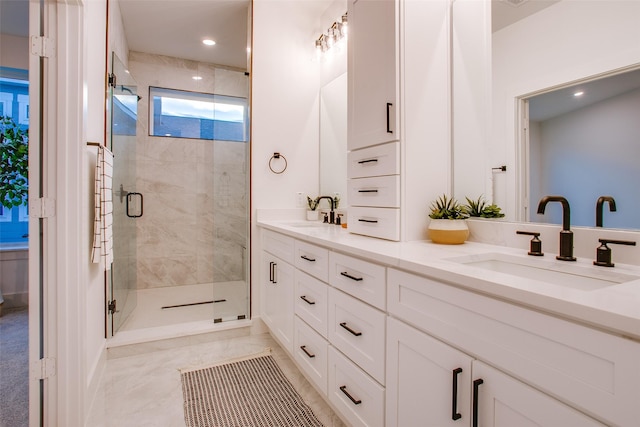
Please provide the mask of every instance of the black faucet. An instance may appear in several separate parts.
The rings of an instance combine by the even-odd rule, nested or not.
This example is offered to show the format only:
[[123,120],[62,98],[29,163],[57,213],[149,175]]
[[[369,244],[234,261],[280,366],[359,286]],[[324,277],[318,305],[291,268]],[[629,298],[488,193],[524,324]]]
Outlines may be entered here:
[[568,202],[563,196],[545,196],[540,200],[537,211],[538,214],[544,214],[547,203],[552,202],[559,202],[562,204],[563,212],[563,228],[560,233],[560,244],[559,253],[555,259],[567,261],[575,261],[576,259],[573,255],[573,233],[570,229],[570,207]]
[[608,202],[610,212],[616,212],[616,206],[614,198],[610,196],[602,196],[598,198],[596,205],[596,227],[603,227],[603,206],[605,202]]
[[333,197],[329,196],[321,196],[317,198],[319,199],[318,200],[327,199],[329,200],[330,208],[329,224],[334,224],[335,222],[335,210],[334,212],[335,206],[335,201]]

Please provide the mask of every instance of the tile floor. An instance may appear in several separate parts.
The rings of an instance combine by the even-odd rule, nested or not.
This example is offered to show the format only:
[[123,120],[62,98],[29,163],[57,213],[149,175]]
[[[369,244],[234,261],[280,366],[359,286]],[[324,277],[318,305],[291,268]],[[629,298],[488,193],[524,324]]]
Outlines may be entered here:
[[273,339],[270,334],[258,334],[217,340],[209,342],[125,357],[107,359],[106,368],[98,388],[97,396],[89,415],[87,425],[91,427],[142,427],[146,426],[161,427],[180,427],[185,425],[183,416],[181,383],[179,369],[192,366],[203,366],[210,363],[257,352],[267,347],[272,348],[274,357],[281,368],[296,389],[313,409],[315,414],[326,427],[339,426],[344,425],[310,384],[305,379],[285,352]]

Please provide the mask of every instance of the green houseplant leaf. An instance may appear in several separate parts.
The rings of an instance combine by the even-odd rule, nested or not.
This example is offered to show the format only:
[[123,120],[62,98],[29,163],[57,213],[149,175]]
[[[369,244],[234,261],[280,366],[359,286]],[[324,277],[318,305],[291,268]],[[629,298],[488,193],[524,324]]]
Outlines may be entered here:
[[494,204],[488,205],[486,201],[482,195],[479,198],[475,200],[465,197],[468,203],[462,207],[470,217],[495,218],[501,218],[505,216],[505,214],[501,212],[501,208]]
[[429,217],[433,219],[465,219],[469,216],[462,205],[452,197],[448,197],[445,193],[431,204]]
[[17,207],[26,203],[28,195],[28,134],[23,130],[9,117],[1,117],[0,123],[0,204],[7,208]]

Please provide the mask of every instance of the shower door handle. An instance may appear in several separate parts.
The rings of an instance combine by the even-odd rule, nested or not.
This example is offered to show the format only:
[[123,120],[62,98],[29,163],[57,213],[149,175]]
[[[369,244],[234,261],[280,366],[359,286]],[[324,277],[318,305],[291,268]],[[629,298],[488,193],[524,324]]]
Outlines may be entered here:
[[[126,213],[127,217],[134,218],[138,218],[143,216],[143,195],[140,193],[134,192],[130,192],[132,193],[127,193],[126,200]],[[133,196],[139,196],[140,202],[140,211],[138,215],[134,214],[130,214],[130,200],[131,202]]]

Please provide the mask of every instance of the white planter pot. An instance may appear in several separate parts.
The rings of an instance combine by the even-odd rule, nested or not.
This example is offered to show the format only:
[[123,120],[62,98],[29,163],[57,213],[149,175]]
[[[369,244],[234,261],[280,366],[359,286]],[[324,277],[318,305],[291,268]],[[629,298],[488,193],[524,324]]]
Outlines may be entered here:
[[319,210],[311,211],[312,210],[307,210],[306,212],[306,216],[308,221],[318,221],[320,212]]
[[429,236],[433,243],[446,244],[462,244],[469,238],[469,230],[465,219],[454,220],[450,219],[431,219],[428,228]]

